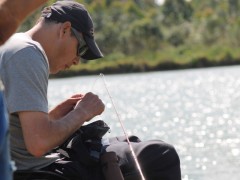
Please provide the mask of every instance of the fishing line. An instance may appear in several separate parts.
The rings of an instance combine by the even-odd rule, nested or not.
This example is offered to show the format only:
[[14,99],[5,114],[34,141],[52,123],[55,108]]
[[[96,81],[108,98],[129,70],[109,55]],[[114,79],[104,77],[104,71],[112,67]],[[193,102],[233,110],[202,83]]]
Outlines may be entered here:
[[140,165],[138,161],[135,153],[131,144],[129,140],[128,135],[123,124],[122,120],[120,118],[119,113],[118,113],[112,98],[109,92],[105,78],[103,73],[100,73],[100,77],[102,78],[105,88],[110,99],[114,110],[117,116],[117,118],[120,124],[125,136],[127,140],[127,142],[129,146],[131,152],[135,162],[138,170],[140,174],[142,180],[145,180],[145,178],[142,172]]
[[92,90],[93,90],[95,85],[99,78],[99,75],[98,78],[95,79],[89,91],[87,92],[92,92]]

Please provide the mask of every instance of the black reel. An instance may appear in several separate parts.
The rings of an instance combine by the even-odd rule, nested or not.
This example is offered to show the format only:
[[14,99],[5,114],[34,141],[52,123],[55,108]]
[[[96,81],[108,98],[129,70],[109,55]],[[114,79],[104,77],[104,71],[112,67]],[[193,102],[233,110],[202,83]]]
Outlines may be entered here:
[[101,139],[110,129],[110,127],[102,120],[98,120],[96,121],[91,123],[83,126],[82,127],[81,126],[79,130],[82,135],[83,138],[86,139]]

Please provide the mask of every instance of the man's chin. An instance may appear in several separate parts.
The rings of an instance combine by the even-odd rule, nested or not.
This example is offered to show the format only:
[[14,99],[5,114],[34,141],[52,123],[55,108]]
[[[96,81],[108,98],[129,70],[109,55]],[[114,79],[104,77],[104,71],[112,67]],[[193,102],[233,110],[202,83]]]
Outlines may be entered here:
[[57,70],[55,71],[51,71],[50,74],[54,75],[64,70]]

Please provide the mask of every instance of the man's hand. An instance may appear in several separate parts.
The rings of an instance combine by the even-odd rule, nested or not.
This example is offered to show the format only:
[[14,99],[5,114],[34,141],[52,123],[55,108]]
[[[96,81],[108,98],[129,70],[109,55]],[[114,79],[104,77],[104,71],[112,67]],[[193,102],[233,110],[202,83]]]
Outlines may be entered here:
[[77,102],[78,102],[82,99],[84,95],[80,94],[77,94],[70,97],[70,98],[64,101],[58,105],[53,109],[49,112],[49,118],[52,120],[56,120],[61,118],[66,115],[71,111],[72,111],[74,107],[75,107]]
[[105,105],[103,103],[99,98],[98,96],[90,92],[88,93],[82,97],[82,99],[78,101],[77,105],[75,107],[75,111],[80,112],[78,113],[83,113],[85,118],[86,118],[86,121],[88,121],[94,117],[101,114],[104,110],[105,109]]

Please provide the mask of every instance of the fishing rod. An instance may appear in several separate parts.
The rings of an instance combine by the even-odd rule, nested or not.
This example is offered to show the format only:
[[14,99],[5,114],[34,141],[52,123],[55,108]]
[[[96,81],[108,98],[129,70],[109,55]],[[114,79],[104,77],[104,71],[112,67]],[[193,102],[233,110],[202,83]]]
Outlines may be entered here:
[[145,178],[141,169],[140,165],[138,161],[135,153],[128,137],[128,135],[123,124],[122,120],[120,118],[119,113],[118,113],[115,105],[108,89],[106,81],[103,73],[100,73],[100,77],[102,78],[104,85],[104,86],[111,101],[111,103],[116,114],[118,120],[120,124],[126,138],[131,152],[135,162],[138,170],[140,174],[142,180],[145,180]]

